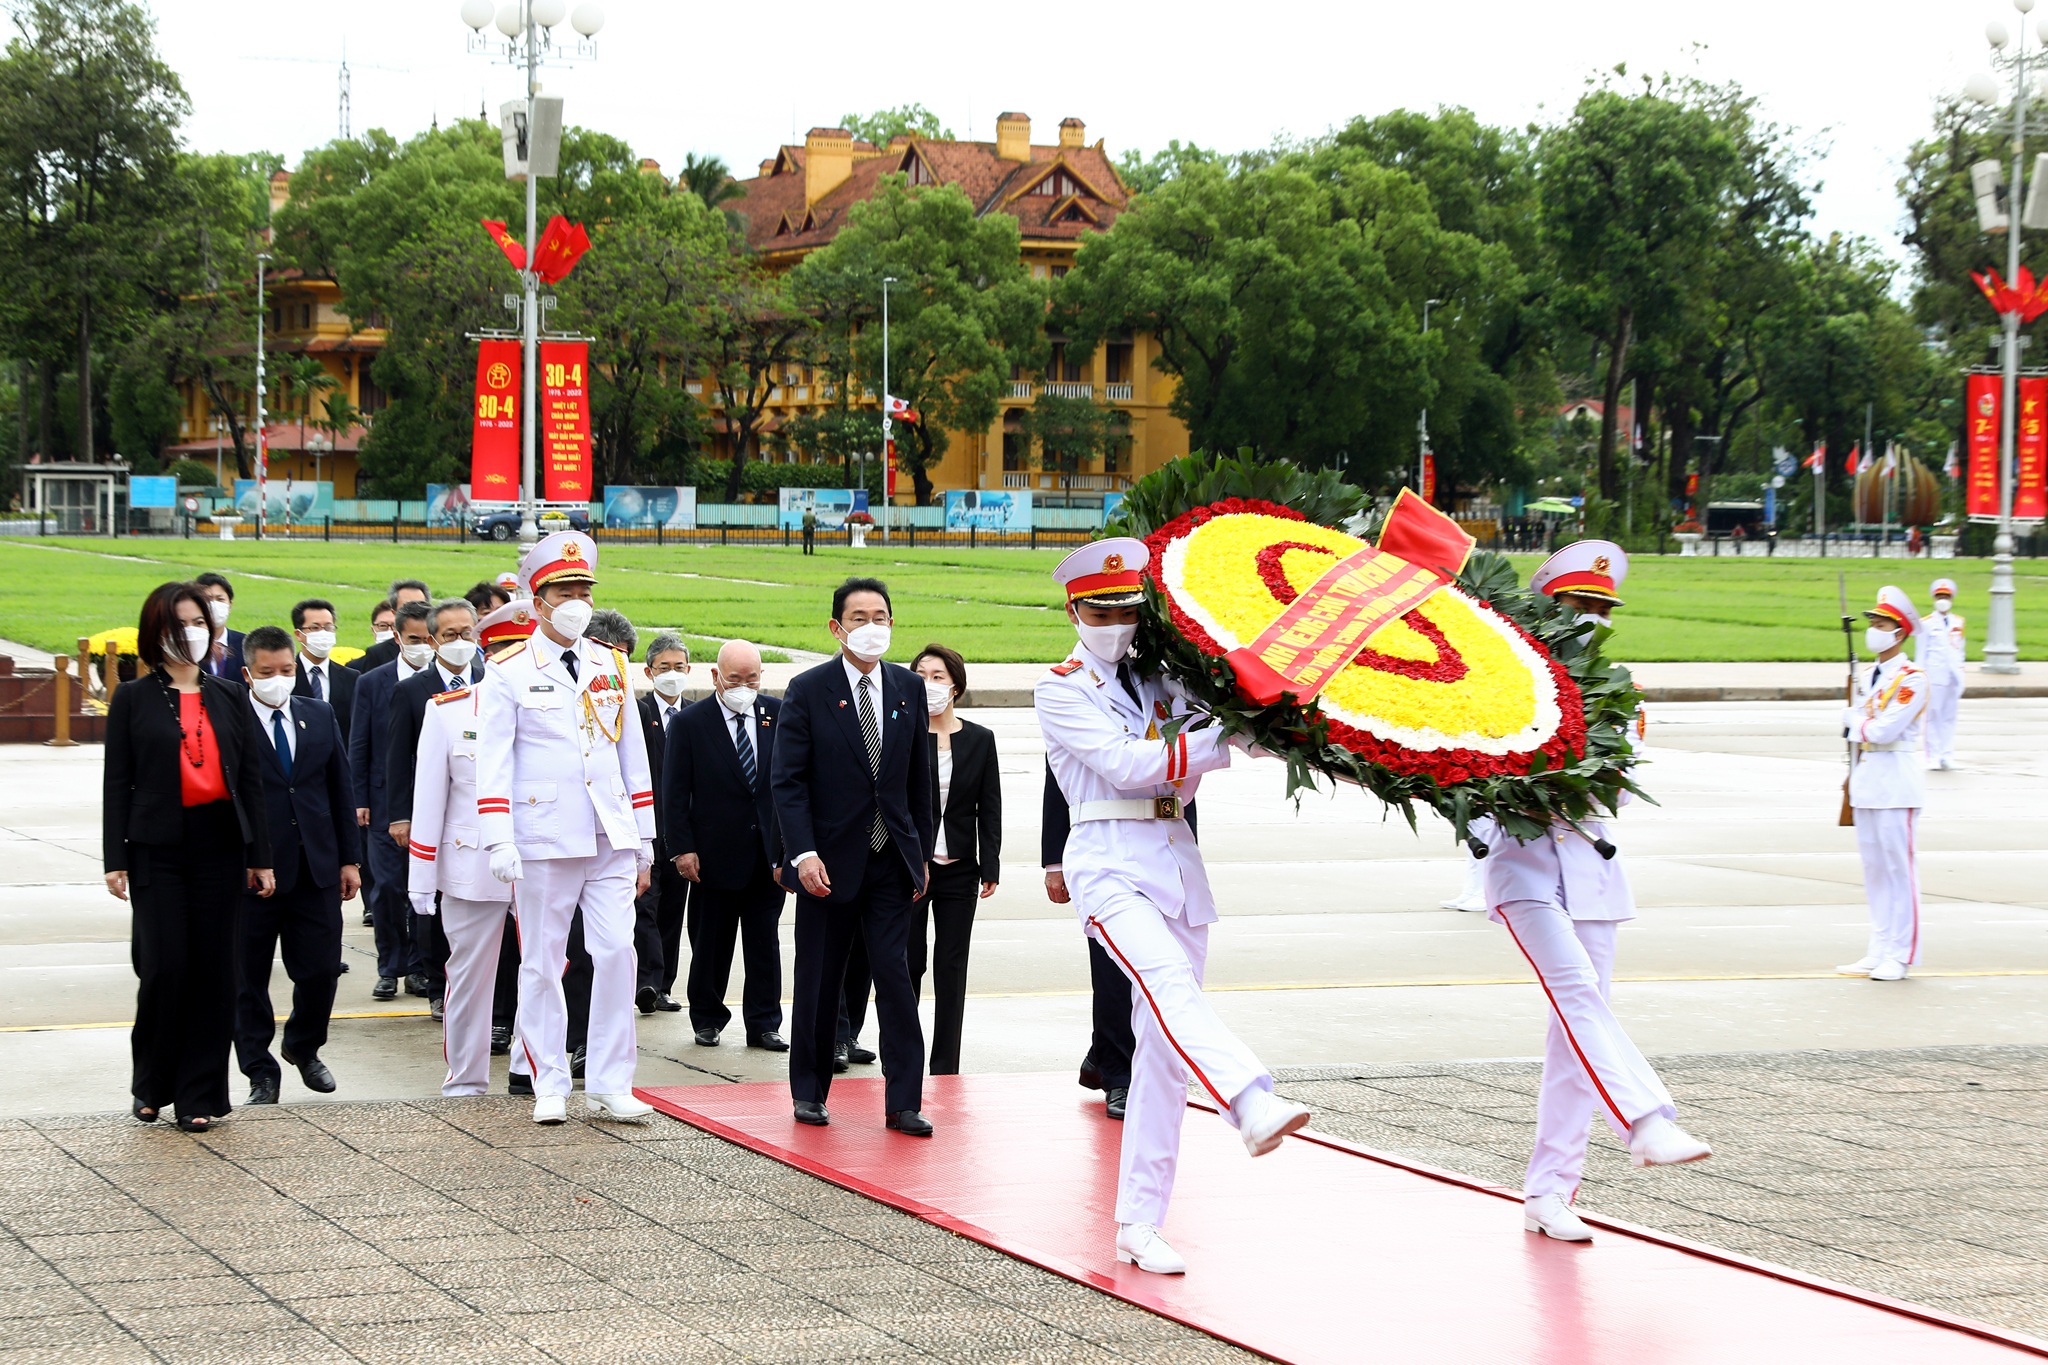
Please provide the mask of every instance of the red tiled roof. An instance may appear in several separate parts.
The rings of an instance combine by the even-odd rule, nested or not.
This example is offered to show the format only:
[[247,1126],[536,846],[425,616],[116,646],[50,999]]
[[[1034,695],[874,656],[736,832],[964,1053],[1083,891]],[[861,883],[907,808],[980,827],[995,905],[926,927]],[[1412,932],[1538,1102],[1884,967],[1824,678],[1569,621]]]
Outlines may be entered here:
[[[981,215],[999,211],[1016,219],[1025,241],[1076,241],[1085,230],[1106,231],[1130,198],[1106,152],[1099,146],[1071,147],[1032,145],[1030,162],[1006,161],[997,156],[995,143],[911,139],[895,142],[881,155],[857,156],[848,178],[813,205],[805,205],[804,148],[787,145],[779,149],[776,172],[738,182],[746,194],[721,206],[745,218],[749,245],[764,252],[800,252],[824,245],[836,235],[852,206],[873,196],[882,177],[905,168],[913,156],[924,161],[937,181],[961,187]],[[1078,194],[1030,194],[1030,188],[1061,169],[1082,188]],[[856,154],[870,145],[855,142]]]

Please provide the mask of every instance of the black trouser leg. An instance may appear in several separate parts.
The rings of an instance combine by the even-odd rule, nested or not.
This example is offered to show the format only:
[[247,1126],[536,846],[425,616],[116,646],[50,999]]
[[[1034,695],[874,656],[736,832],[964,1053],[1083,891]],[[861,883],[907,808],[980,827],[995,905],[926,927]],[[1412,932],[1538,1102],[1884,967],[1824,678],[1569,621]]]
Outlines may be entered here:
[[725,1003],[736,935],[746,892],[698,887],[689,907],[692,953],[686,988],[688,1010],[693,1030],[722,1031],[730,1021],[731,1011]]
[[282,1051],[301,1064],[316,1056],[327,1041],[336,992],[342,925],[342,904],[339,886],[316,887],[302,864],[297,884],[279,918],[279,938],[284,966],[293,984],[293,1004],[281,1038]]
[[796,895],[795,954],[789,1062],[789,1076],[793,1101],[825,1102],[831,1088],[839,988],[845,974],[847,957],[859,932],[858,914],[851,906],[831,906],[806,894]]
[[381,977],[402,978],[411,972],[410,927],[411,913],[407,893],[405,854],[384,831],[374,828],[367,830],[370,863],[376,870],[374,889],[370,894],[374,938],[377,955],[377,974]]
[[648,888],[634,898],[633,942],[635,951],[635,992],[647,988],[660,989],[660,980],[664,967],[658,927],[659,904],[663,890],[659,873],[662,861],[657,858],[651,869]]
[[516,921],[508,910],[496,971],[493,1001],[493,1027],[511,1028],[516,1015],[517,999],[517,976],[520,959]]
[[1090,1052],[1106,1088],[1128,1088],[1130,1084],[1131,1062],[1135,1041],[1131,1023],[1131,998],[1129,981],[1100,943],[1091,937],[1087,940],[1093,996],[1093,1030]]
[[[283,908],[276,897],[266,899],[247,894],[243,895],[235,949],[236,996],[235,1052],[240,1071],[252,1081],[262,1078],[277,1080],[281,1077],[280,1065],[270,1049],[276,1030],[270,984],[280,933],[280,914]],[[330,968],[338,967],[338,956]]]
[[566,948],[567,965],[563,978],[563,985],[567,1015],[565,1046],[567,1052],[572,1054],[587,1044],[593,973],[593,963],[585,945],[582,913],[579,906],[573,915]]
[[686,906],[693,893],[691,883],[676,873],[672,860],[657,861],[655,876],[661,887],[661,896],[657,911],[657,928],[662,964],[660,979],[654,983],[662,993],[672,995],[681,970],[683,933],[686,915]]
[[870,858],[861,894],[859,924],[872,974],[885,1080],[887,1112],[921,1109],[925,1067],[924,1040],[909,974],[907,954],[913,887],[910,873],[892,842]]
[[741,912],[740,923],[744,969],[742,1016],[750,1039],[782,1029],[783,1017],[781,1000],[782,978],[779,927],[786,895],[764,872],[747,891],[749,902]]
[[239,826],[229,801],[185,810],[183,842],[172,847],[132,847],[133,961],[139,980],[136,1020],[132,1035],[134,1097],[153,1109],[174,1108],[180,1117],[220,1117],[232,1111],[228,1090],[228,1064],[236,1020],[235,940],[245,873]]
[[429,999],[443,998],[445,994],[447,966],[450,949],[440,915],[423,915],[411,911],[409,899],[407,905],[412,950],[413,972],[426,978]]
[[865,940],[856,935],[849,957],[843,981],[837,1028],[837,1042],[849,1045],[856,1043],[866,1024],[869,999],[873,983],[873,974]]
[[[929,905],[935,932],[931,951],[934,983],[934,1019],[931,1043],[931,1075],[958,1074],[969,954],[979,883],[973,866],[965,861],[933,867],[931,892],[918,906]],[[919,931],[910,948],[913,971],[921,973],[923,952],[922,931],[924,917],[921,908],[916,917]]]

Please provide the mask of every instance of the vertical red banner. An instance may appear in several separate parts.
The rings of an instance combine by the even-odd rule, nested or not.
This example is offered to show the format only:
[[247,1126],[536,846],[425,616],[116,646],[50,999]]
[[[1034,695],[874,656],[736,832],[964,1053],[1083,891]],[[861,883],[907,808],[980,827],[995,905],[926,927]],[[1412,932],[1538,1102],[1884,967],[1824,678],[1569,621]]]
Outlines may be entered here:
[[1437,481],[1436,461],[1433,452],[1425,452],[1422,456],[1422,484],[1421,493],[1423,500],[1431,505],[1435,504]]
[[1967,460],[1966,514],[1972,517],[1997,517],[2000,511],[2000,487],[1999,470],[2001,377],[1995,374],[1971,373],[1966,382],[1965,440]]
[[2023,377],[2018,380],[2019,415],[2016,435],[2015,480],[2013,517],[2023,519],[2048,519],[2048,437],[2048,377]]
[[519,496],[520,439],[519,396],[521,388],[521,344],[511,340],[484,340],[479,345],[474,402],[471,498],[477,501],[515,501]]
[[538,350],[541,373],[538,456],[542,469],[543,499],[550,502],[588,502],[592,496],[591,453],[587,344],[579,342],[542,342]]

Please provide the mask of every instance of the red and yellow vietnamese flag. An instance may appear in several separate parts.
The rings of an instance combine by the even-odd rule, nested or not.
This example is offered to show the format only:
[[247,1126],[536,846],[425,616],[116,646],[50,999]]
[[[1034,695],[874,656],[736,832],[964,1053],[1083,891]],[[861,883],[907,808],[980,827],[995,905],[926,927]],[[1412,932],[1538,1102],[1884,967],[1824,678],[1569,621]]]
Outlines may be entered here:
[[539,349],[541,381],[538,443],[544,501],[551,502],[588,502],[592,496],[591,455],[587,344],[580,342],[541,342]]
[[567,276],[591,245],[583,225],[570,223],[559,214],[549,220],[536,246],[534,258],[534,270],[543,281],[551,285],[558,283]]
[[510,262],[517,269],[526,269],[526,258],[523,245],[511,236],[505,222],[497,220],[481,220],[482,225]]
[[520,417],[518,407],[522,375],[520,343],[510,340],[483,340],[479,346],[474,403],[471,496],[475,501],[510,501],[519,498]]

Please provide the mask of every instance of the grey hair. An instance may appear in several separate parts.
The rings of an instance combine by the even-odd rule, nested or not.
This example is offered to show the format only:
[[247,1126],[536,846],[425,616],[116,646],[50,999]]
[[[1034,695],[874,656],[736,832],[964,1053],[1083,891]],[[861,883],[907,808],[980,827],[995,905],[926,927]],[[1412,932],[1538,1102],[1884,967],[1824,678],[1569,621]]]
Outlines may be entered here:
[[662,631],[652,637],[648,644],[643,661],[650,664],[654,658],[663,653],[671,651],[682,651],[687,663],[690,657],[687,643],[681,635],[672,631]]
[[637,641],[637,632],[625,615],[615,609],[601,608],[592,612],[586,635],[614,646],[623,654],[629,657],[634,652]]
[[479,619],[475,606],[466,599],[458,597],[443,600],[432,607],[431,612],[430,629],[438,633],[440,617],[444,614],[458,609],[469,613],[473,620]]

